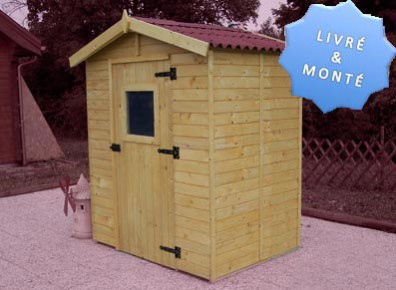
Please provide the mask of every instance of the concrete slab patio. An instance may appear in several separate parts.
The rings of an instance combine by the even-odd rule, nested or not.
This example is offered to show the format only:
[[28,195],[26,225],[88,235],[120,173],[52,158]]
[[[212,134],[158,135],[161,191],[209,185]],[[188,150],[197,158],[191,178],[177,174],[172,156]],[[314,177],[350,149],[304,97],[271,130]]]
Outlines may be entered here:
[[302,218],[303,225],[302,248],[295,252],[267,263],[256,266],[212,284],[184,273],[171,270],[135,257],[89,240],[78,240],[70,237],[72,217],[65,218],[63,214],[63,194],[58,190],[50,190],[31,194],[0,199],[0,289],[179,289],[319,289],[396,289],[396,235],[308,218]]

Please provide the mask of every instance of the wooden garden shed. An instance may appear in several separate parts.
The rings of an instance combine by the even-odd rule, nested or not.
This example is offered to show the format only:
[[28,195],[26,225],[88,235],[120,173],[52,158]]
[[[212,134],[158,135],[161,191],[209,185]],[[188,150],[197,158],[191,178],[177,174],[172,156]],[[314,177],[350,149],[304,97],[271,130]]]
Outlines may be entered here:
[[125,13],[121,20],[70,58],[71,67],[86,61],[90,170],[92,197],[92,216],[95,240],[151,261],[214,281],[231,273],[289,252],[299,247],[300,241],[301,175],[301,99],[291,96],[290,78],[278,63],[279,53],[285,47],[283,42],[235,28],[131,17]]

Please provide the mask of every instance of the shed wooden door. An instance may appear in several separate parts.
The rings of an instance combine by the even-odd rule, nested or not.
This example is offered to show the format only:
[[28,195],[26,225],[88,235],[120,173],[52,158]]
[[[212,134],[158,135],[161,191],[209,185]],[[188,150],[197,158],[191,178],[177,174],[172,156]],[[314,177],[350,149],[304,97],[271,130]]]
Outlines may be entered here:
[[170,78],[156,78],[154,73],[168,71],[170,66],[168,61],[138,63],[116,64],[112,66],[112,86],[113,90],[115,138],[121,147],[121,152],[116,154],[117,158],[119,210],[119,224],[120,250],[169,267],[175,267],[175,255],[160,249],[160,246],[174,248],[174,223],[173,166],[173,156],[158,153],[158,149],[172,149],[172,142],[170,118],[171,97],[170,92]]

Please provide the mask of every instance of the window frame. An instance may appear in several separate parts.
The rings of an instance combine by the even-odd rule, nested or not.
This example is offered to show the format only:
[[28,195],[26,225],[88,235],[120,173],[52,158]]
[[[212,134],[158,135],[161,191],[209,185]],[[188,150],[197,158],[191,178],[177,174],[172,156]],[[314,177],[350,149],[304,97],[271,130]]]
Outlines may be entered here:
[[[131,85],[127,85],[122,88],[121,104],[121,108],[122,120],[120,125],[124,141],[135,142],[135,143],[154,144],[159,145],[159,134],[160,136],[159,127],[160,122],[159,117],[159,104],[158,85],[154,84],[135,84]],[[128,125],[129,121],[128,116],[129,115],[128,108],[128,92],[153,92],[154,128],[154,137],[150,136],[136,135],[128,133]]]

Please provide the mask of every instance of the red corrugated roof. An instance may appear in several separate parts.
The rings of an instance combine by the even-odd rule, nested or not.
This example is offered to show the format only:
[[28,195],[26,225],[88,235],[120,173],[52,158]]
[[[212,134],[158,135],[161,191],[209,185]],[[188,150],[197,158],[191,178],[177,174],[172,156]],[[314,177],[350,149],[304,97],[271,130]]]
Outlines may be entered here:
[[177,22],[176,21],[137,17],[132,17],[138,20],[164,28],[208,43],[215,48],[225,48],[240,49],[255,50],[259,51],[263,50],[268,51],[282,51],[285,46],[284,42],[282,41],[236,28],[232,28],[215,25],[200,24]]

